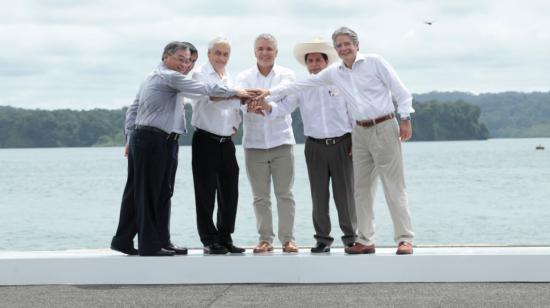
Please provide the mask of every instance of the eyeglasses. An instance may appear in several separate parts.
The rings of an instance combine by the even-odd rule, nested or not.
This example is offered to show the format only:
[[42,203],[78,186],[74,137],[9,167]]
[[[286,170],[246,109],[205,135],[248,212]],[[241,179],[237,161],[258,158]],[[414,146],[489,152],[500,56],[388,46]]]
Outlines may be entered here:
[[177,57],[174,55],[169,55],[179,62],[185,64],[191,64],[192,62],[191,58],[181,57]]

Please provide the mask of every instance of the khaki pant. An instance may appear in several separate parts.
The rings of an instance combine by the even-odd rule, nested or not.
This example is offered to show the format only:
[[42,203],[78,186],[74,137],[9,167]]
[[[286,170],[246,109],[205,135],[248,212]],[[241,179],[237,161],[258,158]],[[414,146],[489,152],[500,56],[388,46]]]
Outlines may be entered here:
[[245,149],[245,160],[247,175],[252,188],[253,198],[253,204],[256,217],[257,228],[259,235],[259,240],[272,243],[275,236],[273,229],[273,224],[270,189],[272,180],[277,203],[278,219],[278,238],[283,243],[286,241],[294,241],[293,231],[295,212],[295,203],[292,191],[294,179],[294,157],[292,145],[284,145],[269,149]]
[[403,164],[398,122],[394,118],[368,128],[357,126],[352,131],[352,142],[353,162],[355,182],[355,194],[358,234],[358,242],[367,245],[373,244],[375,231],[373,205],[378,181],[380,177],[383,187],[386,201],[389,208],[394,228],[394,238],[396,242],[405,241],[412,243],[414,236],[412,229],[404,177]]

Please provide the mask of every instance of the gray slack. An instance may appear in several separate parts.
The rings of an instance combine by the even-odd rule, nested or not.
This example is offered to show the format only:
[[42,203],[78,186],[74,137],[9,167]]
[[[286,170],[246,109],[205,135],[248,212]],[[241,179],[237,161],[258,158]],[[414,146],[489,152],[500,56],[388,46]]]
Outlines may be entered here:
[[330,212],[329,208],[330,194],[329,187],[331,181],[334,202],[337,210],[339,225],[343,235],[341,239],[344,245],[350,245],[356,241],[356,224],[357,220],[355,208],[354,192],[353,163],[349,153],[352,144],[350,133],[338,138],[328,139],[321,143],[321,139],[307,138],[305,145],[305,155],[310,183],[312,202],[312,215],[315,232],[314,239],[329,246],[333,243],[334,238],[330,236],[331,228]]
[[271,203],[271,181],[273,180],[274,191],[277,201],[278,223],[278,237],[282,244],[287,241],[294,241],[294,234],[293,234],[295,211],[295,203],[292,189],[294,181],[294,157],[292,145],[283,145],[268,149],[245,149],[245,160],[247,175],[250,182],[254,199],[253,204],[256,217],[256,222],[260,241],[265,241],[272,243],[274,239],[273,223]]

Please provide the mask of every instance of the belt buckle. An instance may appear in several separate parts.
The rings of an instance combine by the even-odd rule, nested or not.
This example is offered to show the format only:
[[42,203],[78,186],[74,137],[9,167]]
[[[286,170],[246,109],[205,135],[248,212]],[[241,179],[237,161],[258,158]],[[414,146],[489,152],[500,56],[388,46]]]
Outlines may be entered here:
[[221,143],[225,142],[227,138],[225,137],[221,137],[219,140],[220,144]]
[[327,146],[336,144],[336,138],[328,138],[326,139],[325,140],[325,145],[327,145]]

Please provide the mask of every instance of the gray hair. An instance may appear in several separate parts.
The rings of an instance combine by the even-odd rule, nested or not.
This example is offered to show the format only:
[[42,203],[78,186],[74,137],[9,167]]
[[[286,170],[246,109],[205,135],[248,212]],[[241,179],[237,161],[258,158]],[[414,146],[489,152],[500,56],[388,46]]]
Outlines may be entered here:
[[225,44],[229,46],[230,47],[231,45],[229,40],[225,37],[221,36],[218,36],[214,38],[208,43],[208,51],[211,51],[216,44]]
[[189,46],[186,44],[182,42],[176,41],[175,41],[168,43],[165,47],[161,59],[164,60],[164,56],[167,55],[172,55],[176,53],[177,51],[182,50],[189,50]]
[[358,46],[359,44],[357,33],[348,27],[342,26],[334,31],[332,35],[333,46],[336,47],[336,38],[341,35],[346,35],[350,37],[354,45]]
[[272,35],[267,33],[263,33],[259,35],[258,36],[255,40],[254,45],[254,50],[259,40],[266,40],[272,43],[274,47],[275,50],[278,50],[278,46],[276,38]]

